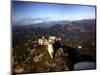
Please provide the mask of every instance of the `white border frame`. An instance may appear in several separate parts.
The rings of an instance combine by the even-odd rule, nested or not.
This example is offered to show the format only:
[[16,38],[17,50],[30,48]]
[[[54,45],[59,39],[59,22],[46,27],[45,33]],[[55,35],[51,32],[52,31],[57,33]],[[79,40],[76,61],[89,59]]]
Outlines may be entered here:
[[[0,30],[0,75],[10,75],[10,71],[11,71],[10,67],[11,67],[10,63],[11,63],[10,59],[11,53],[11,11],[10,13],[11,9],[11,1],[9,0],[0,0],[0,27],[1,25]],[[96,24],[97,29],[96,27],[97,33],[97,52],[96,50],[97,54],[97,69],[95,70],[89,70],[77,71],[59,72],[42,73],[37,73],[33,75],[40,75],[40,74],[43,75],[57,75],[55,74],[62,75],[67,75],[65,74],[72,75],[86,75],[84,74],[88,75],[89,74],[94,75],[98,75],[100,72],[100,64],[99,66],[100,60],[99,61],[100,57],[99,59],[100,55],[100,45],[99,47],[100,43],[100,36],[99,32],[100,24],[99,26],[100,22],[100,13],[99,15],[100,11],[100,6],[99,2],[100,4],[99,0],[22,0],[25,1],[35,1],[44,2],[59,3],[63,3],[76,4],[91,5],[96,5],[97,7],[97,26]],[[31,75],[33,74],[24,74],[27,75]]]

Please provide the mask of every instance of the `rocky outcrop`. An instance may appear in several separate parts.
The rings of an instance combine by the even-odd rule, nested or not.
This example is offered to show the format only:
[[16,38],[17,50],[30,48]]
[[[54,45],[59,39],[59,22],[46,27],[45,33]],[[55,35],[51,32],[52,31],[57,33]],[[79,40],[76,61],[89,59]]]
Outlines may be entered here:
[[13,64],[13,73],[35,73],[39,72],[38,73],[42,72],[61,71],[68,70],[68,66],[67,68],[65,61],[64,56],[56,56],[52,59],[49,54],[47,50],[47,46],[45,45],[40,45],[37,43],[29,42],[31,43],[26,44],[28,45],[22,45],[18,46],[12,50],[14,51],[13,55],[13,60],[14,60],[12,64]]

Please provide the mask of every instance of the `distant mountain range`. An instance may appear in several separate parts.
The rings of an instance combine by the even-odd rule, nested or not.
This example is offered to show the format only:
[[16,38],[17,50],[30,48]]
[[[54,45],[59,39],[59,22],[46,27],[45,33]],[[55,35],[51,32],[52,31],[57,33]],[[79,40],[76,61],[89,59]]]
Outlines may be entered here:
[[24,27],[22,26],[30,28],[31,27],[38,27],[47,28],[57,24],[66,25],[64,24],[69,24],[71,22],[69,21],[51,21],[47,22],[43,22],[37,23],[33,24],[35,23],[31,24],[30,23],[28,24],[17,23],[12,26],[17,26]]
[[76,39],[81,41],[81,39],[86,40],[83,38],[94,38],[95,41],[96,26],[96,19],[84,19],[86,20],[74,21],[58,21],[46,22],[34,24],[24,25],[12,25],[13,29],[12,27],[13,37],[14,45],[16,45],[27,41],[28,40],[35,40],[42,36],[48,35],[59,36],[64,36],[64,39],[66,43],[69,39],[70,43],[72,41],[73,43],[73,40],[77,40]]
[[77,31],[85,32],[90,31],[95,31],[96,27],[95,23],[96,25],[96,19],[84,19],[86,20],[82,20],[70,21],[55,21],[45,22],[33,24],[29,24],[25,25],[27,24],[23,25],[25,24],[21,25],[16,24],[18,25],[15,24],[11,26],[14,26],[12,27],[16,29],[17,28],[21,28],[25,29],[32,28],[48,28],[55,29],[55,30],[59,28],[61,31],[61,28],[63,32],[63,30],[67,31],[66,30],[72,31],[76,30]]
[[92,20],[86,20],[74,21],[61,24],[60,23],[50,27],[54,29],[55,28],[56,30],[58,27],[61,31],[61,28],[63,32],[63,30],[72,31],[79,31],[77,32],[81,31],[79,32],[85,32],[92,31],[92,32],[96,30],[96,20],[94,19],[90,19]]

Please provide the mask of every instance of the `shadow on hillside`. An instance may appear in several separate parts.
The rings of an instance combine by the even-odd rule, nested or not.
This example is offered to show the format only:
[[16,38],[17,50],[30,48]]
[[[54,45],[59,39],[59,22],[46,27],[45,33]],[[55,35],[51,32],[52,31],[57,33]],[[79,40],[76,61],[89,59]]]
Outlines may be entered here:
[[[78,53],[76,49],[68,46],[64,46],[64,50],[65,58],[66,65],[69,64],[69,65],[68,66],[70,70],[74,70],[74,65],[79,62],[85,62],[83,61],[88,62],[96,62],[96,60],[92,57],[94,56],[83,54]],[[68,62],[69,60],[69,63]]]

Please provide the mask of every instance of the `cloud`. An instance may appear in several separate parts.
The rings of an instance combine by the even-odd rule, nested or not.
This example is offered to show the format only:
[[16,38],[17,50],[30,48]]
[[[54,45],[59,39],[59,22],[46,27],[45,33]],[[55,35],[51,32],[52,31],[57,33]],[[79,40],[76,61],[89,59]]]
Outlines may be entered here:
[[38,17],[36,18],[25,18],[21,19],[14,23],[14,25],[26,25],[39,23],[43,22],[47,22],[51,20],[49,17],[46,17],[42,18]]

